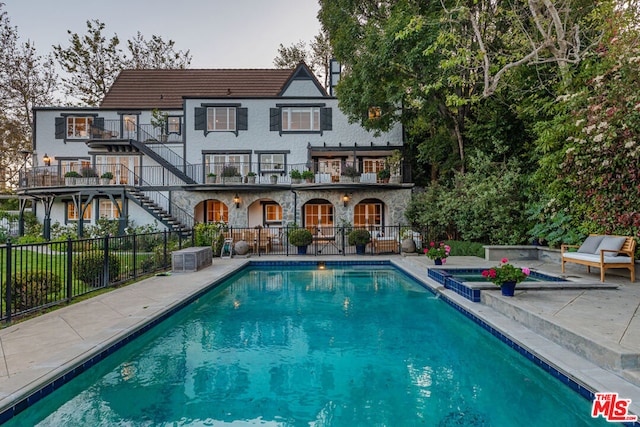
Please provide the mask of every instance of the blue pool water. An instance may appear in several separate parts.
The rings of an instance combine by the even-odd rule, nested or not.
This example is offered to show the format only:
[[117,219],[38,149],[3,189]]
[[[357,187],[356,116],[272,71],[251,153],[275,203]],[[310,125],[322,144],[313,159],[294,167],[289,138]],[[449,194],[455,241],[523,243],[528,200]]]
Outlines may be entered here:
[[10,420],[7,425],[78,426],[155,426],[172,425],[238,426],[255,425],[278,426],[574,426],[609,425],[603,420],[590,418],[591,404],[400,272],[390,267],[339,268],[281,267],[248,268],[99,363]]

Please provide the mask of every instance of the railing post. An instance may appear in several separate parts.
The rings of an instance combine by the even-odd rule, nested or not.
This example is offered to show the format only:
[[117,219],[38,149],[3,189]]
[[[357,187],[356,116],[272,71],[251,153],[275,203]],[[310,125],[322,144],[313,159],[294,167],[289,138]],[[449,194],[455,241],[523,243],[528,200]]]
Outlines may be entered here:
[[12,273],[12,250],[11,239],[7,239],[6,244],[7,255],[6,256],[6,264],[5,291],[6,297],[5,301],[6,311],[6,320],[8,324],[11,321],[12,305],[12,283],[11,279]]
[[73,258],[73,242],[70,236],[67,236],[67,242],[66,255],[67,253],[66,262],[66,268],[67,272],[66,277],[66,285],[67,301],[70,302],[73,296],[72,283]]
[[104,238],[104,258],[103,273],[104,287],[108,286],[110,280],[109,273],[109,237],[107,234]]
[[288,238],[289,230],[289,226],[288,224],[285,226],[284,235],[282,236],[283,244],[287,243],[286,244],[286,256],[289,256],[289,245]]
[[341,244],[342,252],[343,256],[346,256],[345,235],[346,233],[345,231],[345,227],[343,226],[341,226]]
[[133,279],[137,278],[137,233],[132,234],[133,242],[132,247],[133,255]]
[[168,247],[167,230],[165,229],[163,233],[164,235],[164,239],[163,258],[163,268],[166,268],[167,266],[167,257]]

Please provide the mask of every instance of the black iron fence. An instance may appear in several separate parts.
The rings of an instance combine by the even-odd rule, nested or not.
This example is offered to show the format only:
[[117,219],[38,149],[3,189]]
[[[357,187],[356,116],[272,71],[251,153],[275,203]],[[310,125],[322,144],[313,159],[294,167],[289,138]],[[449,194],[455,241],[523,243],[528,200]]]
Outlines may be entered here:
[[68,302],[80,296],[171,268],[171,255],[173,251],[194,246],[211,246],[215,257],[279,255],[283,256],[298,255],[316,256],[335,255],[372,255],[400,253],[407,240],[412,240],[420,252],[424,234],[402,226],[336,227],[332,226],[245,228],[231,227],[219,224],[197,224],[187,238],[184,233],[167,231],[155,233],[135,234],[28,244],[13,244],[9,239],[5,245],[0,245],[0,291],[2,295],[0,320],[10,321],[12,317],[26,314],[52,306]]
[[97,238],[14,245],[9,239],[6,244],[0,247],[0,288],[2,295],[0,319],[10,321],[12,317],[25,314],[69,301],[79,296],[141,277],[171,267],[171,251],[193,245],[193,238],[185,239],[181,233],[167,231],[158,233],[138,234]]

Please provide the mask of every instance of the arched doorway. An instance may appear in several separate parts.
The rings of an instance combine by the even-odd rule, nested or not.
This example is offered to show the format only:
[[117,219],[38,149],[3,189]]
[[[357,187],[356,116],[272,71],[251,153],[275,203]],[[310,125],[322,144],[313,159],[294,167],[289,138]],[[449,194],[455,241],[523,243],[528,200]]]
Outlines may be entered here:
[[305,203],[302,208],[302,212],[303,226],[307,228],[324,226],[325,227],[334,227],[334,206],[327,199],[312,199]]
[[353,226],[359,228],[365,228],[372,232],[381,232],[384,228],[385,224],[384,217],[384,203],[378,199],[365,199],[354,206]]

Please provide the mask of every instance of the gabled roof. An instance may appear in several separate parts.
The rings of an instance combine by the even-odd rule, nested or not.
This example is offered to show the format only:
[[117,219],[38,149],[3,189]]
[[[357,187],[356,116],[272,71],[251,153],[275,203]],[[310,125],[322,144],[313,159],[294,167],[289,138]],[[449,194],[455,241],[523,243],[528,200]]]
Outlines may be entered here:
[[[101,104],[101,108],[132,108],[147,109],[152,108],[179,109],[183,107],[183,98],[203,97],[210,98],[247,98],[278,97],[292,80],[304,74],[311,74],[305,64],[301,63],[294,69],[182,69],[122,70]],[[326,92],[318,85],[322,95],[326,96]]]

